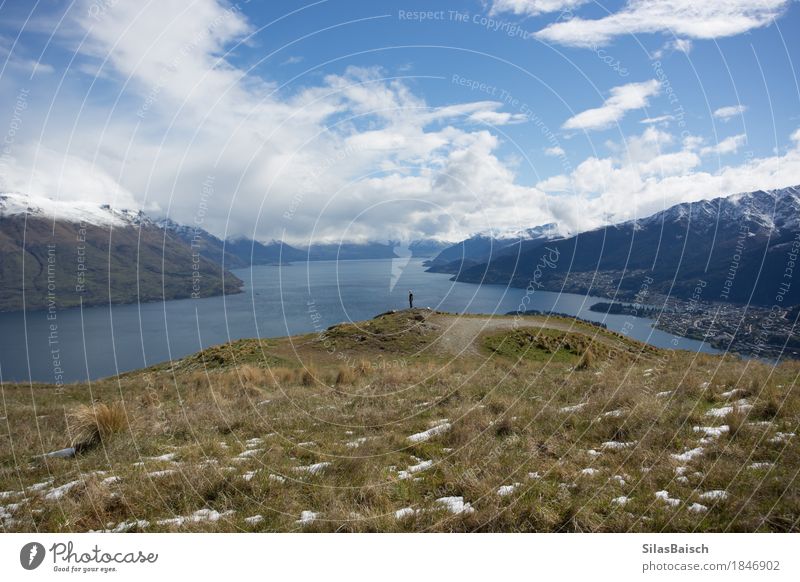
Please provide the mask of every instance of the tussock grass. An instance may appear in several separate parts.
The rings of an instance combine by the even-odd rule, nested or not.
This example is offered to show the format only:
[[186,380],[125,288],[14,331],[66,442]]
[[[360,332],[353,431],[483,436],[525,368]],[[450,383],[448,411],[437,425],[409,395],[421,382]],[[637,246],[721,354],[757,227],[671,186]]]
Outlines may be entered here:
[[[457,358],[431,350],[420,356],[420,336],[414,335],[404,353],[393,340],[376,338],[369,348],[338,330],[340,344],[360,347],[330,355],[314,336],[270,341],[269,351],[280,365],[263,365],[255,357],[265,346],[238,341],[243,357],[226,347],[215,350],[225,362],[198,369],[198,354],[180,362],[93,383],[92,396],[109,405],[91,403],[87,386],[3,386],[10,435],[0,455],[0,491],[11,492],[10,503],[26,499],[2,527],[7,531],[86,531],[121,527],[135,531],[582,531],[797,531],[800,514],[800,436],[777,438],[799,430],[800,400],[795,383],[800,367],[796,362],[771,367],[762,363],[678,352],[636,351],[612,334],[581,339],[593,355],[591,365],[579,365],[584,354],[568,352],[564,358],[529,358],[481,348]],[[431,342],[450,322],[437,313],[420,321],[383,315],[372,327],[393,333],[407,325],[424,325]],[[81,447],[79,463],[36,456],[64,446],[65,433],[91,445]],[[437,499],[460,496],[473,511],[452,514]],[[702,444],[695,427],[723,426],[730,429]],[[707,413],[743,399],[751,405],[718,417]],[[563,350],[562,330],[552,330],[547,349]],[[664,489],[681,504],[670,508],[654,495]],[[707,502],[699,496],[714,489],[727,492],[727,498]],[[387,366],[383,357],[388,341],[399,365]],[[304,510],[320,514],[314,522],[297,523]],[[674,457],[700,447],[703,453],[682,461]],[[708,507],[704,514],[687,511],[695,501]],[[46,497],[55,489],[75,482],[57,498]],[[488,333],[501,345],[507,331]],[[613,341],[615,350],[594,349]],[[408,438],[434,430],[428,438]],[[611,502],[625,496],[625,506]],[[260,514],[257,524],[245,519]]]
[[80,451],[88,449],[107,441],[111,436],[124,430],[127,424],[125,410],[121,403],[115,402],[110,405],[100,402],[90,405],[81,405],[69,413],[68,420],[71,436],[71,446]]

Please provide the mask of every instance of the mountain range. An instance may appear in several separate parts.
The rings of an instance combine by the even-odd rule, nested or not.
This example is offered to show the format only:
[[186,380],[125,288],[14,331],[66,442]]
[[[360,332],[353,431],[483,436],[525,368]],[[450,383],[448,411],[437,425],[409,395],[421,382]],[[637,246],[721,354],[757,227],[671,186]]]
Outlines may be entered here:
[[223,240],[198,226],[184,225],[168,218],[155,219],[144,213],[85,202],[61,201],[12,192],[0,194],[0,311],[73,307],[209,296],[240,292],[244,283],[229,270],[248,266],[324,260],[378,259],[401,257],[432,257],[450,244],[430,239],[404,242],[321,243],[299,248],[280,241],[261,242],[242,237]]
[[430,262],[429,270],[453,273],[456,281],[510,285],[516,287],[608,296],[631,300],[654,293],[685,299],[789,306],[800,302],[800,281],[792,282],[800,241],[800,186],[768,191],[757,191],[673,206],[650,216],[600,228],[564,238],[549,236],[545,227],[540,237],[520,238],[515,242],[471,238],[446,249]]

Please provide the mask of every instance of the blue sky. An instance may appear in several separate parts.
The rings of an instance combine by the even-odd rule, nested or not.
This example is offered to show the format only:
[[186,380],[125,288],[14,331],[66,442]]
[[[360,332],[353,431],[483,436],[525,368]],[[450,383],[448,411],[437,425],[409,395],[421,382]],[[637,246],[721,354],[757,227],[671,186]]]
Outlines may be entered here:
[[453,240],[477,231],[518,229],[554,221],[567,233],[648,214],[678,202],[800,183],[800,95],[794,61],[800,61],[800,5],[787,0],[723,1],[700,7],[687,0],[608,2],[573,0],[238,2],[205,0],[140,3],[112,0],[4,3],[0,7],[0,80],[6,119],[14,131],[3,158],[0,188],[63,200],[78,199],[136,207],[186,223],[200,222],[218,235],[260,238],[351,240],[433,236]]

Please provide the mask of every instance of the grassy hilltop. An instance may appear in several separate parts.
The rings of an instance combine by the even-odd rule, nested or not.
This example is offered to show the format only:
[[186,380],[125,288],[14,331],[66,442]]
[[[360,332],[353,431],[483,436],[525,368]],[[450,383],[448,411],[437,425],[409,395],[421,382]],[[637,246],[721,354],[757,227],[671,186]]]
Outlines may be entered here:
[[[413,310],[381,315],[370,321],[335,326],[322,333],[270,340],[244,340],[214,347],[178,361],[92,383],[71,385],[60,391],[49,385],[3,385],[0,418],[0,527],[6,531],[546,531],[798,531],[800,515],[800,400],[796,384],[800,364],[793,362],[774,367],[735,358],[662,351],[569,318],[462,316]],[[73,445],[79,450],[74,458],[35,458],[43,453]]]

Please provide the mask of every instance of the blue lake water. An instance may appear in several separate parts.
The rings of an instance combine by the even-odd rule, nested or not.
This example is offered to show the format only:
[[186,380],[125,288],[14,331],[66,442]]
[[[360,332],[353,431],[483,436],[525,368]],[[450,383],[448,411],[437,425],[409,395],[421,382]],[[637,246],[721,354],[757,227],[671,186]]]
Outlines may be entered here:
[[[339,322],[368,319],[386,310],[407,308],[408,290],[414,290],[415,306],[459,313],[501,314],[518,309],[526,290],[489,285],[474,285],[449,281],[449,275],[426,273],[420,259],[413,259],[405,265],[397,259],[311,262],[284,266],[261,266],[234,271],[245,283],[245,293],[218,297],[57,311],[56,320],[48,320],[46,312],[0,313],[0,380],[9,381],[69,382],[96,379],[182,357],[208,346],[246,337],[275,337],[316,331]],[[714,349],[699,341],[674,336],[652,328],[650,320],[621,315],[605,315],[589,311],[589,307],[601,298],[537,291],[531,295],[527,309],[565,313],[605,323],[614,331],[627,330],[630,336],[656,346],[714,353]]]

